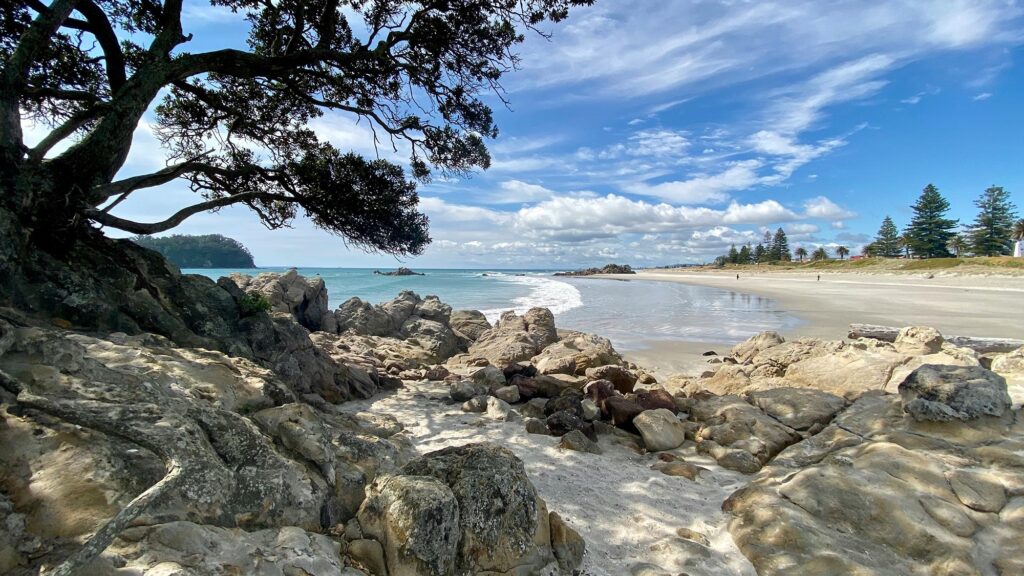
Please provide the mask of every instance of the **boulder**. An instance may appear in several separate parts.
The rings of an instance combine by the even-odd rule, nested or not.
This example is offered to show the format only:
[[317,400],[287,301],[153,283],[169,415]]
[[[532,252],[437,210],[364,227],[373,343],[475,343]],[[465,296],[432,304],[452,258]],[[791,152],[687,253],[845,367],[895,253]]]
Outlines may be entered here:
[[[429,453],[405,466],[402,473],[413,476],[433,477],[449,488],[457,503],[457,522],[458,534],[453,562],[455,573],[499,573],[539,571],[554,559],[548,513],[529,480],[522,463],[510,450],[491,444],[470,444]],[[452,570],[436,570],[428,573],[448,573]],[[434,517],[427,515],[423,521],[431,521]]]
[[459,502],[450,487],[443,481],[428,473],[407,473],[406,475],[390,476],[378,480],[371,486],[358,514],[359,524],[363,534],[376,540],[382,546],[388,573],[419,575],[454,573],[459,559],[459,547],[463,527]]
[[598,444],[588,438],[580,430],[576,429],[568,432],[563,435],[557,447],[564,450],[570,450],[595,454],[601,454],[602,450]]
[[572,574],[582,563],[586,545],[580,535],[555,512],[550,512],[549,519],[552,549],[560,569],[565,574]]
[[535,308],[530,310],[523,316],[519,316],[513,312],[504,313],[494,327],[481,333],[469,349],[469,355],[487,359],[491,365],[503,367],[530,359],[551,343],[556,336],[553,316],[547,309]]
[[733,347],[731,351],[731,355],[737,362],[742,364],[750,361],[759,353],[772,347],[780,345],[784,343],[785,339],[775,331],[764,331]]
[[548,400],[545,404],[544,411],[547,416],[562,411],[569,411],[578,417],[582,418],[583,412],[581,402],[582,398],[574,395],[566,395]]
[[583,419],[587,421],[592,421],[598,419],[601,415],[600,409],[590,398],[584,398],[580,403]]
[[[757,469],[786,447],[799,441],[801,437],[794,431],[737,396],[698,395],[692,399],[689,408],[689,417],[699,425],[694,437],[698,440],[698,449],[710,454],[723,466],[747,472]],[[737,454],[737,450],[748,454]],[[702,448],[702,443],[708,443]]]
[[637,392],[635,400],[640,407],[645,410],[665,409],[674,413],[678,412],[678,408],[674,399],[666,390],[659,388]]
[[643,409],[635,403],[620,396],[613,396],[604,401],[602,409],[609,417],[613,425],[623,427],[628,427],[632,425],[634,418],[644,411]]
[[461,407],[461,410],[465,412],[476,413],[481,413],[487,411],[487,402],[488,396],[484,395],[480,395],[472,398],[464,402]]
[[458,338],[464,342],[466,348],[476,341],[483,333],[492,328],[491,324],[487,320],[483,313],[475,310],[457,310],[450,313],[449,325]]
[[910,355],[924,355],[937,353],[941,351],[944,341],[943,337],[936,329],[929,327],[908,326],[901,329],[898,334],[894,343],[894,346],[898,352]]
[[492,392],[494,396],[510,404],[520,402],[520,394],[519,389],[516,385],[511,385],[498,388]]
[[460,380],[451,384],[449,390],[449,394],[454,401],[459,402],[467,401],[479,396],[485,396],[490,392],[487,386],[468,380]]
[[849,400],[855,399],[865,392],[876,390],[885,390],[895,370],[910,360],[908,356],[895,352],[890,345],[873,341],[871,344],[857,342],[837,352],[812,357],[793,363],[786,369],[784,381],[781,386],[813,388],[841,396]]
[[618,392],[625,394],[633,392],[637,377],[630,371],[622,366],[614,365],[608,365],[592,368],[585,369],[585,375],[592,380],[605,380],[610,381]]
[[1009,411],[1012,402],[1008,393],[1005,379],[997,374],[981,367],[965,367],[941,365],[924,365],[914,371],[898,386],[904,411],[917,420],[940,421],[977,419],[983,416],[1000,416]]
[[614,349],[609,340],[598,336],[583,333],[573,332],[561,340],[546,347],[536,356],[531,360],[541,374],[569,374],[584,375],[588,368],[613,364],[622,365],[622,359]]
[[524,421],[524,427],[528,434],[550,435],[551,433],[544,421],[534,417],[527,417]]
[[661,408],[652,410],[646,410],[635,417],[632,422],[642,437],[646,448],[650,451],[670,450],[679,447],[686,440],[685,428],[672,411]]
[[293,267],[284,273],[265,272],[253,277],[237,273],[231,274],[229,278],[243,291],[263,296],[270,305],[272,311],[290,314],[298,323],[310,330],[321,330],[325,317],[329,315],[327,290],[321,277],[307,278],[299,275]]
[[507,382],[501,369],[492,366],[488,366],[476,371],[471,375],[472,382],[491,390],[506,386]]
[[516,412],[512,408],[507,402],[493,396],[488,396],[486,404],[486,415],[491,418],[502,421],[512,422],[520,420],[522,417]]
[[582,419],[577,413],[569,410],[562,410],[553,413],[546,418],[545,423],[551,434],[558,436],[562,436],[575,430],[579,431],[583,431],[589,435],[594,436],[593,427]]
[[846,403],[843,398],[823,391],[806,388],[777,388],[761,391],[754,391],[747,394],[747,400],[773,418],[795,430],[807,430],[816,424],[827,425],[837,412],[845,407]]

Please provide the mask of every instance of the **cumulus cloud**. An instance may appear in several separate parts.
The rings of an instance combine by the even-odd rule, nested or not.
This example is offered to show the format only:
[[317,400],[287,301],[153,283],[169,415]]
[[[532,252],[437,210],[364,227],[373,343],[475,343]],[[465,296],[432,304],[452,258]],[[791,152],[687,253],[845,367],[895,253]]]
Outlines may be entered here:
[[805,215],[809,218],[828,220],[842,220],[854,218],[856,213],[845,209],[841,207],[828,198],[823,196],[818,196],[807,200],[804,204]]

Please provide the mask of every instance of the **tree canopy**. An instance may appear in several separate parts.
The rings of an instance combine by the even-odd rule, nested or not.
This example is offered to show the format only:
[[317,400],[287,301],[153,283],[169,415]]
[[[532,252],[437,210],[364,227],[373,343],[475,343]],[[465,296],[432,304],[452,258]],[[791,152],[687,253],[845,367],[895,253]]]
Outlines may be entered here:
[[899,230],[888,215],[884,218],[877,235],[872,243],[871,255],[876,256],[894,258],[902,256],[902,250]]
[[[368,159],[320,141],[307,122],[328,112],[353,115],[373,128],[376,144],[409,154],[409,175],[425,182],[433,171],[452,176],[487,167],[491,161],[484,140],[498,135],[490,109],[480,94],[494,90],[503,100],[500,78],[518,63],[513,48],[544,21],[562,21],[571,6],[591,4],[592,0],[362,0],[210,0],[230,9],[249,25],[247,48],[188,52],[193,36],[183,28],[181,0],[22,0],[0,7],[0,179],[4,203],[36,237],[78,230],[89,220],[143,235],[169,229],[193,214],[234,204],[248,205],[269,229],[288,225],[301,210],[320,228],[342,236],[357,246],[392,253],[420,253],[429,241],[426,217],[417,211],[416,185],[400,165],[381,159]],[[134,192],[160,186],[178,178],[185,181],[201,200],[160,222],[134,222],[113,215],[110,210]],[[116,180],[143,115],[152,110],[156,114],[155,133],[167,151],[167,167],[154,173]],[[30,147],[21,131],[24,119],[48,127],[49,135]],[[54,154],[65,141],[71,146]]]
[[158,252],[180,268],[255,268],[253,257],[247,248],[236,240],[217,234],[211,235],[174,235],[166,237],[138,236],[131,239],[135,243]]
[[954,230],[958,221],[944,217],[950,208],[949,202],[942,196],[934,185],[928,183],[918,200],[912,207],[914,215],[906,231],[906,241],[909,248],[915,255],[923,258],[942,257],[949,257],[950,253],[947,247],[950,239],[955,234]]
[[975,255],[984,256],[1008,255],[1012,253],[1014,220],[1016,215],[1014,205],[1010,200],[1009,192],[1005,191],[1002,187],[992,186],[985,190],[981,197],[976,200],[974,204],[978,207],[979,212],[973,224],[968,231],[968,245]]

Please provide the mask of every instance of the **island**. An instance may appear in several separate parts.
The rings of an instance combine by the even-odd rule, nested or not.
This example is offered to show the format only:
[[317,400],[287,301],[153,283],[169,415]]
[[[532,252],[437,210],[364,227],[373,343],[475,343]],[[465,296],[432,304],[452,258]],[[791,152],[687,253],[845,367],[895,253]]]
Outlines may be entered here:
[[635,274],[630,265],[608,264],[601,268],[587,268],[574,271],[560,272],[556,272],[553,276],[588,276],[604,274]]
[[400,267],[394,271],[382,272],[379,270],[375,270],[374,273],[376,275],[391,276],[423,276],[426,274],[417,272],[405,267]]
[[180,268],[237,268],[250,269],[256,267],[251,253],[246,247],[236,240],[217,234],[208,235],[173,235],[164,237],[136,236],[130,239],[136,244],[158,252]]

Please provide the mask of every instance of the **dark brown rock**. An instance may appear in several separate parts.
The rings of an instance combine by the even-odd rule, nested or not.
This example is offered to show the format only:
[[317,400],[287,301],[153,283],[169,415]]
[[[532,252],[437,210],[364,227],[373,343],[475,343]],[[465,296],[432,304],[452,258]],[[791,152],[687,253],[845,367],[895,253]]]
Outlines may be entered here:
[[636,402],[643,410],[650,410],[663,408],[675,413],[679,411],[674,399],[668,392],[663,389],[655,389],[648,391],[641,391],[636,393]]
[[605,400],[603,407],[605,412],[610,418],[613,424],[617,426],[631,426],[634,418],[638,415],[643,412],[642,408],[634,402],[628,400],[623,397],[618,396],[614,396]]

